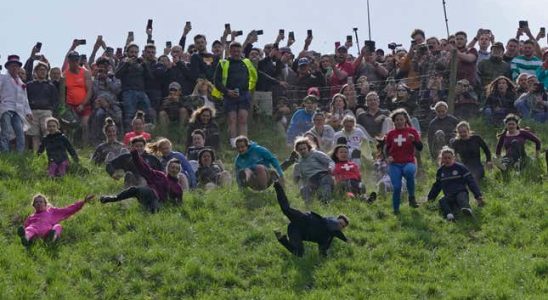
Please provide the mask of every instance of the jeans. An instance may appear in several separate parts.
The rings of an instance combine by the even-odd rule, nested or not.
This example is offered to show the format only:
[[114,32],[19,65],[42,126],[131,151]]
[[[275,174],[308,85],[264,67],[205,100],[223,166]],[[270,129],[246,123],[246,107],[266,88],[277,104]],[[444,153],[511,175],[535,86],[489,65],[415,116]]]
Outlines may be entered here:
[[0,152],[9,152],[9,146],[10,138],[15,134],[16,144],[16,151],[20,153],[24,152],[25,146],[25,137],[23,127],[23,121],[17,113],[13,111],[4,112],[0,118]]
[[138,199],[138,200],[149,212],[154,213],[158,212],[159,208],[159,200],[156,194],[152,189],[147,186],[143,187],[137,187],[133,186],[119,193],[116,197],[115,201],[119,201],[134,197]]
[[311,177],[300,189],[301,197],[307,202],[311,200],[314,193],[317,193],[319,199],[322,201],[327,203],[331,198],[334,184],[333,180],[331,176],[328,172],[321,172]]
[[391,163],[389,166],[389,174],[390,178],[393,188],[392,200],[393,210],[398,213],[401,200],[402,177],[406,179],[407,188],[409,197],[415,197],[415,181],[416,165],[413,163]]
[[127,90],[122,92],[122,102],[124,113],[124,129],[127,131],[131,131],[131,124],[134,117],[138,109],[142,109],[149,118],[150,114],[151,105],[150,101],[147,95],[144,91]]

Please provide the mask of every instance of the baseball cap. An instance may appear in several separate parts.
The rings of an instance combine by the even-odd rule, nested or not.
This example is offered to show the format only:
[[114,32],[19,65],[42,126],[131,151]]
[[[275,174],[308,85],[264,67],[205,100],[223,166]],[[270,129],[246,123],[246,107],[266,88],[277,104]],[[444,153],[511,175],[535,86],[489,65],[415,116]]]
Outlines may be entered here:
[[309,64],[309,60],[306,58],[300,58],[298,61],[298,66],[307,65]]
[[491,49],[494,48],[499,48],[503,50],[504,50],[504,47],[503,43],[499,42],[495,42],[491,47]]

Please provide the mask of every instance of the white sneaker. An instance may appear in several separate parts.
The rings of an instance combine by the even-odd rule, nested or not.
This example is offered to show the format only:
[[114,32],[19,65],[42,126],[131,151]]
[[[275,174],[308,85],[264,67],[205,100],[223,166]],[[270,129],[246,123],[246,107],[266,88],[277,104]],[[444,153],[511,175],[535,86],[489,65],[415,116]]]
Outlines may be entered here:
[[454,215],[452,213],[448,213],[450,214],[447,214],[446,219],[447,217],[447,221],[454,221],[455,219]]
[[235,149],[236,147],[236,138],[230,138],[230,143],[231,147]]

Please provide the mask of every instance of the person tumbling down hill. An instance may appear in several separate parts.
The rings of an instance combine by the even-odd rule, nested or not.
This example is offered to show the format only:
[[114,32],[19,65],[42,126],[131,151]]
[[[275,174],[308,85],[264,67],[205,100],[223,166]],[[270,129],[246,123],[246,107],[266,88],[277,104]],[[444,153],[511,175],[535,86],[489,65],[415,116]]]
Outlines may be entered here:
[[[249,187],[258,191],[266,189],[270,185],[275,177],[283,178],[283,172],[277,158],[267,149],[253,142],[250,142],[248,138],[244,136],[237,137],[235,142],[238,153],[235,160],[235,169],[237,176],[237,182],[240,187]],[[276,170],[270,169],[272,166]]]
[[36,238],[44,238],[49,242],[54,242],[60,237],[62,230],[62,226],[58,223],[68,218],[81,210],[84,204],[88,203],[94,199],[94,195],[87,195],[84,200],[78,201],[73,204],[63,208],[57,208],[50,205],[47,198],[41,194],[36,194],[33,198],[32,205],[36,211],[26,219],[23,226],[19,227],[17,232],[21,239],[22,244],[26,247],[29,247]]
[[159,210],[160,202],[166,202],[170,200],[177,204],[182,203],[183,192],[182,185],[181,162],[177,159],[173,158],[167,164],[165,173],[154,169],[146,163],[141,155],[134,145],[131,151],[132,160],[139,173],[146,181],[147,186],[133,186],[120,192],[117,196],[102,196],[100,199],[101,203],[115,202],[120,201],[134,197],[138,199],[141,204],[151,213],[155,213]]
[[275,231],[276,238],[284,247],[296,256],[302,257],[304,253],[304,248],[303,241],[308,241],[318,243],[320,255],[325,257],[334,237],[336,237],[348,243],[348,240],[342,232],[349,224],[349,218],[342,214],[337,217],[323,217],[314,212],[303,212],[290,207],[288,200],[282,186],[279,181],[275,180],[274,185],[278,202],[284,215],[291,221],[287,228],[287,235],[282,235],[280,231]]

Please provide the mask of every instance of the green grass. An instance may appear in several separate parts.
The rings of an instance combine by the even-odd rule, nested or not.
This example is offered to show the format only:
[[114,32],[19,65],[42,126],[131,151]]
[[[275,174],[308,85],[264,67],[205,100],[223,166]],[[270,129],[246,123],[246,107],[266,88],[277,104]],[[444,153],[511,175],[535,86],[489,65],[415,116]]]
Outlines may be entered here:
[[[1,156],[0,163],[0,299],[296,299],[419,299],[434,298],[465,299],[543,299],[548,293],[548,221],[545,208],[548,188],[544,166],[541,173],[522,172],[519,178],[505,181],[496,173],[490,173],[482,184],[487,206],[480,209],[473,205],[478,221],[460,220],[456,223],[448,223],[442,219],[435,204],[424,204],[416,210],[404,205],[400,217],[392,216],[389,199],[381,199],[372,205],[339,199],[326,206],[315,202],[309,208],[324,215],[334,215],[342,211],[350,217],[352,223],[345,234],[353,241],[347,245],[336,239],[327,258],[320,257],[314,244],[307,244],[304,258],[295,258],[276,242],[272,229],[285,228],[287,220],[280,212],[272,189],[259,193],[239,190],[235,187],[211,192],[197,191],[185,194],[182,207],[166,206],[155,216],[144,212],[136,201],[107,204],[93,203],[65,222],[61,241],[53,246],[39,242],[26,252],[14,231],[31,211],[30,200],[35,191],[45,193],[56,206],[64,206],[89,193],[98,195],[114,193],[122,189],[122,183],[110,179],[102,168],[94,167],[85,158],[83,163],[90,173],[80,172],[55,181],[46,178],[46,158]],[[273,149],[283,158],[288,152],[283,137],[273,129],[273,124],[261,120],[253,122],[251,136],[260,136],[258,142]],[[426,163],[426,177],[419,180],[418,198],[425,196],[433,179],[435,168],[432,163]],[[292,182],[287,190],[292,206],[305,209]],[[472,124],[494,146],[494,130],[476,122]],[[544,141],[548,141],[548,126],[533,126]],[[220,154],[226,165],[231,165],[233,154],[228,150]]]

